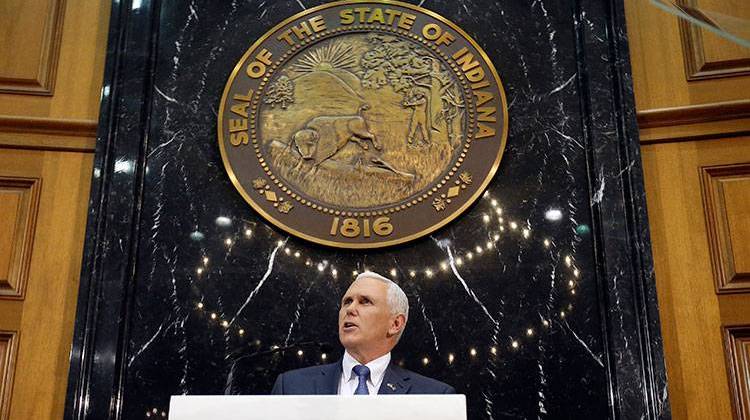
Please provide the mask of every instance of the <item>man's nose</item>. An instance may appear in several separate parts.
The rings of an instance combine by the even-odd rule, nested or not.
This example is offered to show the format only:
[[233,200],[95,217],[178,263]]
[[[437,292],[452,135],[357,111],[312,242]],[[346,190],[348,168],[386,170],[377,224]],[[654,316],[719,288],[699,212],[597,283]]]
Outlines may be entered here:
[[346,307],[346,314],[349,315],[356,315],[357,313],[357,308],[355,303],[352,303]]

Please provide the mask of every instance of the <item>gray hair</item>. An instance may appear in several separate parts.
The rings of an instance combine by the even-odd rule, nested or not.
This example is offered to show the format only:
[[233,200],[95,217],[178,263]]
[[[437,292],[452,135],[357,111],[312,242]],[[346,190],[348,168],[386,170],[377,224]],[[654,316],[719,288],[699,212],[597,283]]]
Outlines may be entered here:
[[[408,319],[409,309],[409,304],[407,296],[400,286],[391,280],[377,273],[370,271],[366,271],[356,276],[355,281],[366,278],[374,279],[383,282],[388,286],[387,295],[388,304],[393,315],[403,314],[405,318],[405,324]],[[397,338],[400,339],[403,329],[402,330]]]

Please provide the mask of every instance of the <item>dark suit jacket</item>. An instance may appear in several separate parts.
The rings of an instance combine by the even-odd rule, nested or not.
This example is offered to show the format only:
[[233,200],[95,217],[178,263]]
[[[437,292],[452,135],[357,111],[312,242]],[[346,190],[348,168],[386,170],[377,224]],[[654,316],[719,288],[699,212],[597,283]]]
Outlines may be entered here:
[[[291,371],[281,374],[277,378],[272,391],[273,395],[312,395],[337,394],[342,371],[342,363],[339,361],[335,363],[305,368]],[[449,385],[415,373],[399,367],[391,362],[386,369],[378,394],[455,394],[455,389]]]

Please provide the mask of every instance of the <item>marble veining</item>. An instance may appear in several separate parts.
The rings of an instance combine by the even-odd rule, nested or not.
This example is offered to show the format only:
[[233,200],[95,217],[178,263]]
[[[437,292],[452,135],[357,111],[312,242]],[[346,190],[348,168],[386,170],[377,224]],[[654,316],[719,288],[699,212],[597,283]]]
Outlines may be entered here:
[[[407,331],[392,355],[397,364],[449,383],[467,396],[470,419],[512,419],[613,418],[669,418],[651,266],[627,57],[622,51],[626,36],[620,14],[621,5],[603,0],[506,2],[429,0],[411,1],[451,19],[480,44],[498,70],[507,96],[510,121],[508,142],[499,171],[482,198],[457,220],[427,237],[393,248],[365,251],[326,248],[292,237],[266,223],[236,192],[223,168],[216,138],[216,115],[224,85],[237,60],[256,39],[286,17],[324,2],[313,0],[148,2],[128,12],[129,37],[122,41],[143,47],[118,49],[126,69],[149,68],[141,81],[134,72],[120,72],[116,90],[103,96],[103,108],[113,94],[121,102],[103,117],[117,120],[117,131],[99,142],[114,144],[115,152],[98,151],[95,182],[109,182],[109,201],[101,216],[92,200],[92,218],[107,216],[123,225],[101,241],[90,229],[86,242],[105,266],[90,276],[110,279],[104,297],[90,304],[128,307],[119,317],[89,320],[85,307],[78,316],[68,418],[103,418],[108,407],[104,393],[122,372],[114,419],[157,418],[168,415],[169,396],[175,394],[266,394],[278,374],[289,369],[336,361],[342,356],[335,329],[340,296],[359,271],[375,270],[398,281],[409,297],[411,308]],[[122,370],[115,363],[86,374],[86,356],[76,359],[83,345],[95,353],[119,343],[120,331],[125,339],[120,348]],[[77,379],[87,377],[101,394],[91,408],[77,403],[85,392]],[[102,342],[84,341],[90,321],[97,324]],[[642,377],[642,370],[655,369],[653,384]],[[653,342],[642,342],[640,330],[649,329]],[[130,275],[125,267],[111,261],[132,260]],[[114,152],[110,167],[101,155]],[[155,32],[153,51],[146,48]],[[633,248],[645,256],[633,259]],[[129,279],[120,287],[114,279]]]

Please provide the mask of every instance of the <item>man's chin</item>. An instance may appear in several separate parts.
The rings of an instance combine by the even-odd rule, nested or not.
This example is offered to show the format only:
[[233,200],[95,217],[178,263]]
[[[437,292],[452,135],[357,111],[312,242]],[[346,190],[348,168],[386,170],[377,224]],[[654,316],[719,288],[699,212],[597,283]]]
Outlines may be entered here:
[[350,348],[355,346],[359,342],[358,341],[355,336],[355,332],[350,332],[346,333],[344,332],[340,332],[339,334],[339,338],[340,342],[344,348]]

